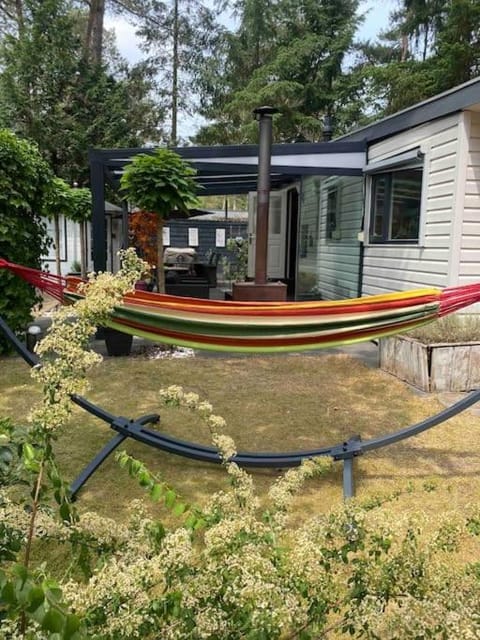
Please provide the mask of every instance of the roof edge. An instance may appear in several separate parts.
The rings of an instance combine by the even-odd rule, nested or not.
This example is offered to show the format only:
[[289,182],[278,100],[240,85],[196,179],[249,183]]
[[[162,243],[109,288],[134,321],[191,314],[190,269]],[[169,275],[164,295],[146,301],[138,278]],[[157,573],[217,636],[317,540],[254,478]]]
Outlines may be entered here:
[[389,137],[408,129],[425,123],[463,110],[470,106],[480,103],[480,76],[464,83],[386,117],[335,139],[334,142],[372,142]]

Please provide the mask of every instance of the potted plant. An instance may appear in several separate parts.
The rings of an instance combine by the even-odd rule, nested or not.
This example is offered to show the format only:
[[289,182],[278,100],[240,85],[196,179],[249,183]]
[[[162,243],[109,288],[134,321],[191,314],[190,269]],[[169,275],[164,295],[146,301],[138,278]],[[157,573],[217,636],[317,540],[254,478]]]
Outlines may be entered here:
[[108,355],[116,357],[121,356],[127,356],[130,354],[133,341],[133,336],[129,334],[117,330],[110,327],[103,327],[103,334]]
[[473,314],[469,315],[456,314],[441,319],[405,334],[381,339],[379,345],[379,356],[380,368],[427,392],[450,391],[469,391],[480,387],[480,318]]
[[248,269],[248,243],[243,237],[238,236],[237,237],[228,239],[226,243],[226,247],[229,252],[231,257],[224,256],[222,259],[223,274],[224,280],[228,281],[231,287],[233,283],[246,281]]
[[177,154],[170,150],[164,148],[156,150],[153,154],[138,154],[126,168],[120,182],[124,196],[133,204],[141,209],[156,214],[157,230],[157,244],[156,267],[158,292],[165,292],[163,255],[163,223],[166,217],[175,209],[188,213],[188,209],[199,204],[196,195],[197,185],[194,179],[195,170]]

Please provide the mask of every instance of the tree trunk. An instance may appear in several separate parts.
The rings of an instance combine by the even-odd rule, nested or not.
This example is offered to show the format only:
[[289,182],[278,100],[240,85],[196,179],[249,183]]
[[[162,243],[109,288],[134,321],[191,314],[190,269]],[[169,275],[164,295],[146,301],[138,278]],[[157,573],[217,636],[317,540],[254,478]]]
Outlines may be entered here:
[[428,41],[429,31],[428,24],[426,24],[425,27],[424,38],[424,42],[422,58],[425,63],[428,51]]
[[164,251],[163,242],[163,227],[164,223],[163,219],[159,215],[158,219],[157,234],[157,285],[159,293],[165,293],[165,283],[164,264],[163,255]]
[[60,231],[59,218],[58,214],[54,214],[53,218],[54,226],[54,237],[55,255],[56,271],[57,275],[61,275],[61,271],[60,248]]
[[22,0],[15,0],[15,11],[17,20],[18,32],[20,36],[23,33],[24,29],[24,17],[23,4]]
[[90,0],[90,6],[85,41],[85,49],[84,53],[85,57],[100,65],[102,60],[103,38],[103,33],[105,6],[105,0]]
[[402,35],[401,46],[401,62],[405,62],[406,58],[407,59],[409,47],[408,46],[408,36],[404,34]]
[[178,74],[179,58],[178,54],[179,36],[179,13],[178,0],[174,0],[173,34],[173,48],[172,83],[172,110],[171,133],[171,144],[176,147],[177,141],[177,123],[178,101]]

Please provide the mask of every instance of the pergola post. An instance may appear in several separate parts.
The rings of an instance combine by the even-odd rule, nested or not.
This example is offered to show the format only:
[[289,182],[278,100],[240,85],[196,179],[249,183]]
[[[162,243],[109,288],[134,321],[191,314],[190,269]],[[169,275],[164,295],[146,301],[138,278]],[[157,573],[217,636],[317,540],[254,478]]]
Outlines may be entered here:
[[90,156],[90,182],[92,197],[92,226],[93,264],[95,272],[106,270],[107,262],[107,249],[106,230],[105,207],[105,189],[104,164],[95,157],[91,151]]

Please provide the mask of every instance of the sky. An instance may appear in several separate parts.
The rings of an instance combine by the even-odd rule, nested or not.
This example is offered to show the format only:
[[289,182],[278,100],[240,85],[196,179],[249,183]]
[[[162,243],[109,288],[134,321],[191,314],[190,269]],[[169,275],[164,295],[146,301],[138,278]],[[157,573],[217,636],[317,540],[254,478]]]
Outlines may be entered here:
[[[362,12],[366,13],[365,23],[360,27],[357,35],[359,39],[375,39],[376,35],[388,25],[388,20],[390,12],[395,8],[396,0],[363,0],[361,7]],[[143,54],[139,48],[134,26],[130,24],[124,17],[112,16],[106,17],[105,26],[108,30],[113,29],[116,35],[117,46],[122,56],[132,64],[141,60]],[[195,119],[189,119],[189,121],[179,123],[180,130],[184,136],[188,136],[193,135],[194,131],[200,123],[195,121]]]

